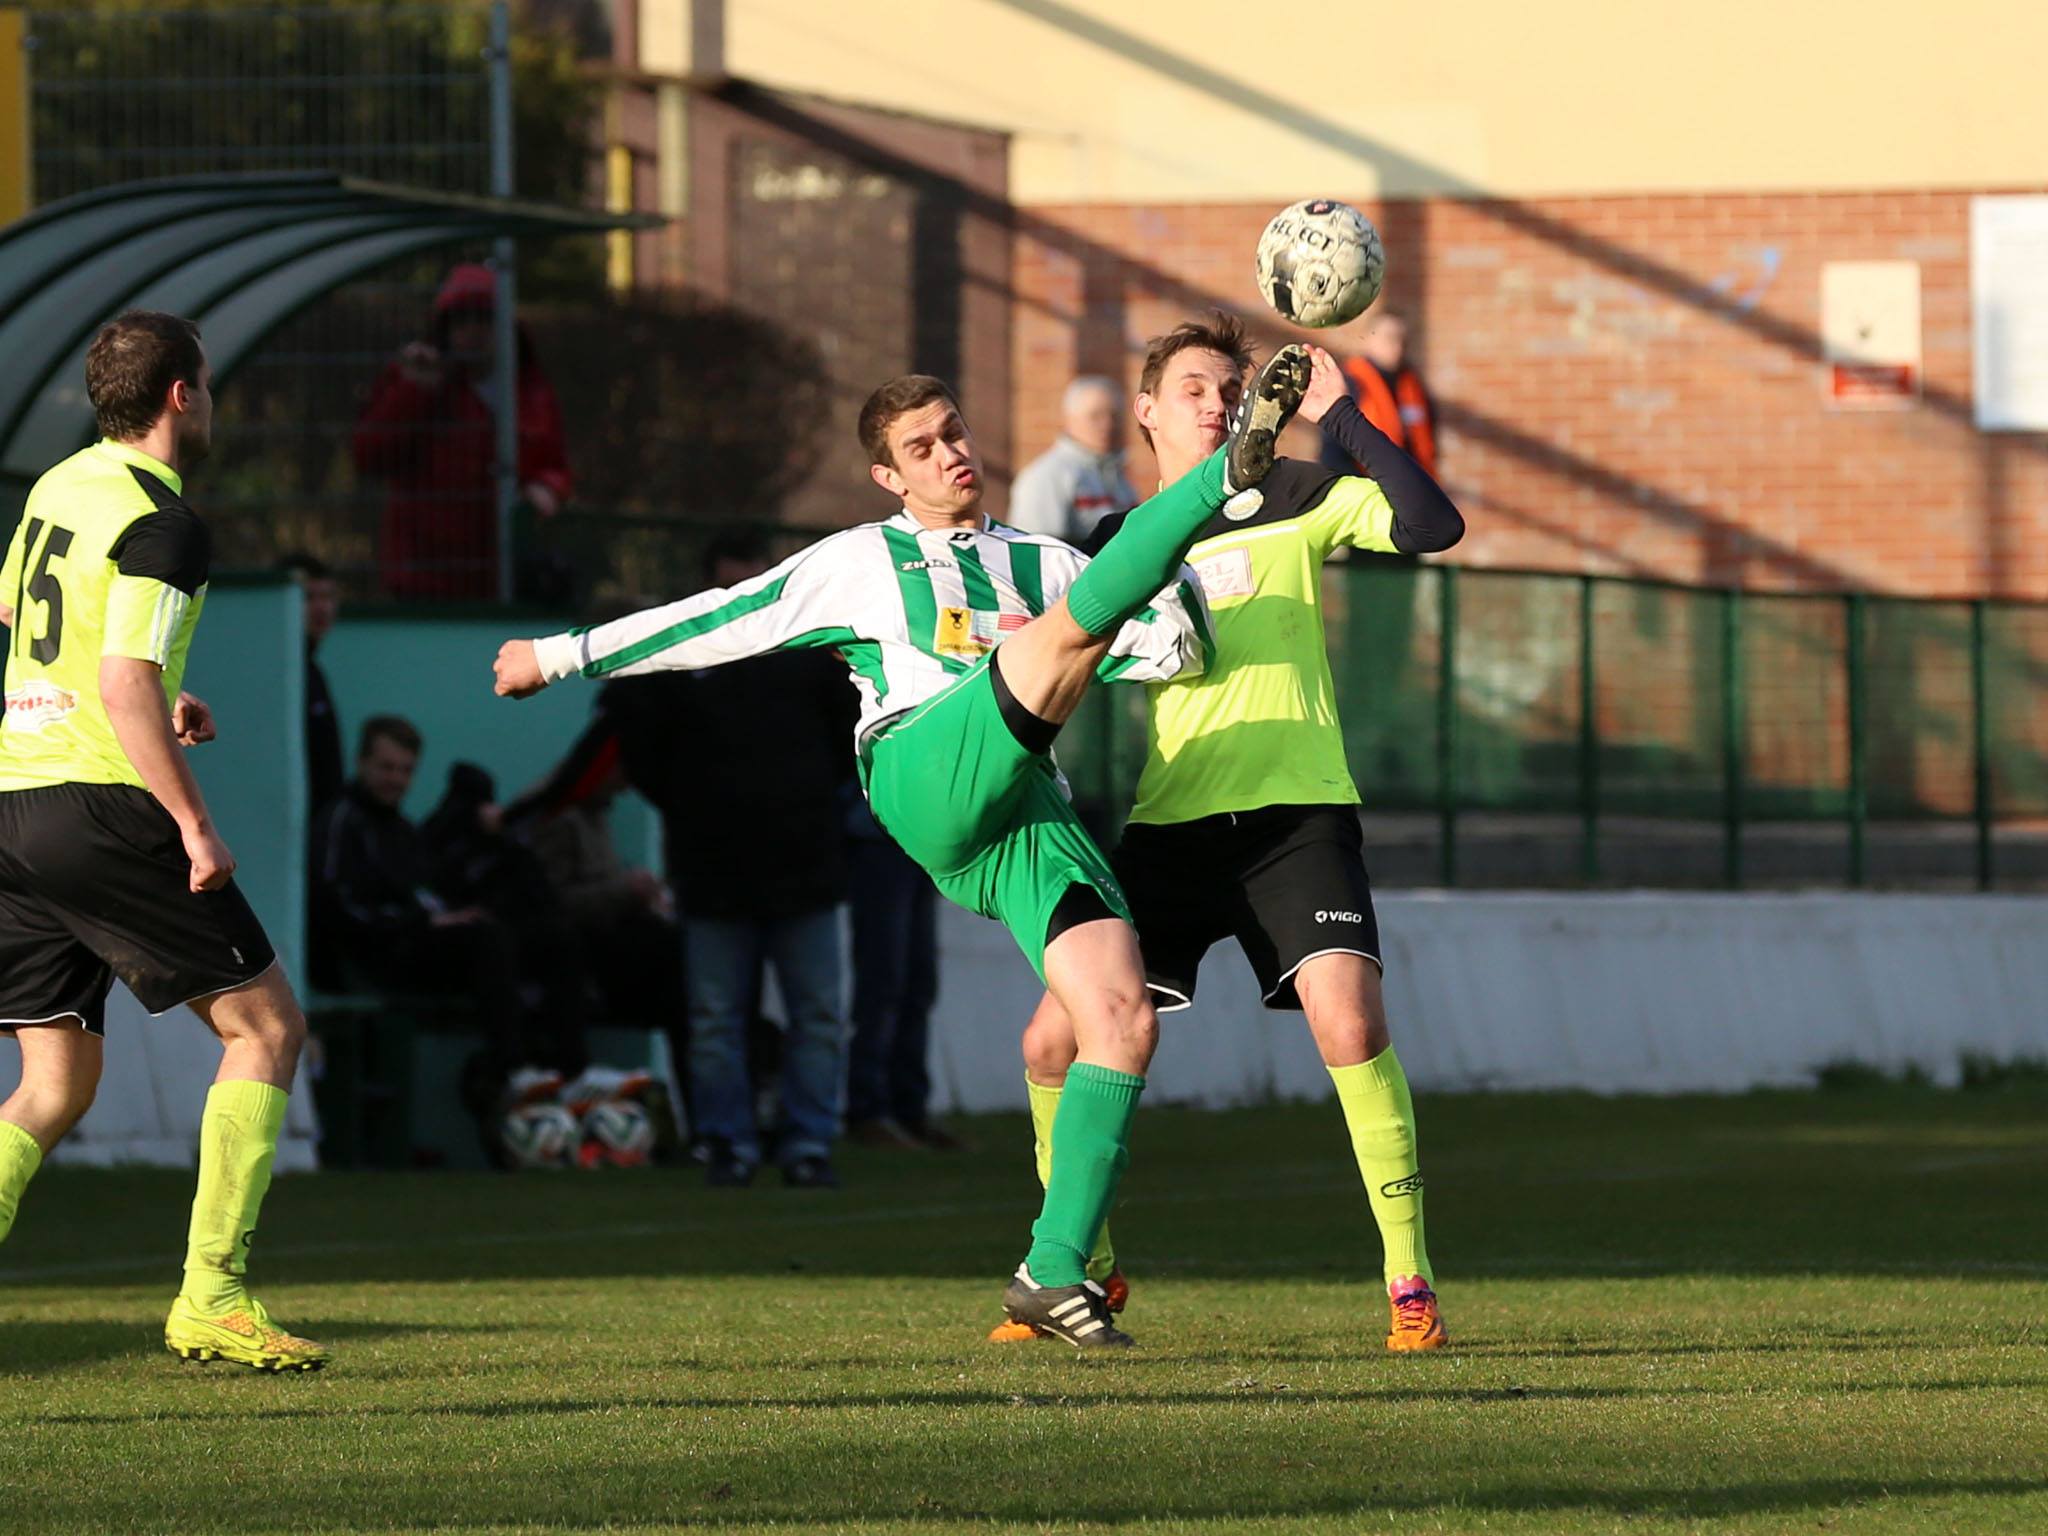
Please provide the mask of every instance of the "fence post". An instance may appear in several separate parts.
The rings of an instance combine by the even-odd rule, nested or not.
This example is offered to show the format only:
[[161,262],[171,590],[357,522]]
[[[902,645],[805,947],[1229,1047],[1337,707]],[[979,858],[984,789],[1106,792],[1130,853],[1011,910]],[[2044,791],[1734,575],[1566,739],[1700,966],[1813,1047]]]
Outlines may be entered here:
[[[518,474],[518,384],[516,248],[511,238],[499,238],[493,245],[492,265],[495,271],[494,340],[496,382],[495,443],[497,502],[497,590],[500,601],[511,602],[515,594],[515,516],[521,492]],[[491,190],[496,197],[511,198],[514,188],[510,17],[507,0],[492,0],[488,48],[491,158]]]
[[1992,890],[1994,883],[1993,813],[1987,654],[1988,625],[1987,602],[1980,597],[1970,604],[1970,655],[1973,752],[1973,811],[1976,829],[1976,877],[1979,890]]
[[1458,623],[1456,568],[1448,564],[1436,566],[1439,584],[1439,623],[1440,627],[1437,730],[1439,758],[1438,791],[1440,822],[1440,884],[1449,889],[1457,884],[1456,835],[1456,763],[1457,731],[1456,662]]
[[1724,825],[1724,884],[1737,890],[1743,886],[1743,856],[1742,841],[1745,740],[1745,687],[1742,662],[1742,595],[1739,589],[1730,589],[1724,594],[1722,610]]
[[1867,760],[1867,683],[1864,636],[1867,606],[1864,594],[1852,593],[1845,598],[1845,675],[1848,740],[1848,876],[1852,888],[1866,884]]
[[1579,576],[1580,674],[1579,784],[1583,820],[1582,824],[1581,879],[1587,885],[1597,884],[1600,877],[1599,834],[1598,694],[1596,672],[1595,616],[1595,580],[1589,573]]

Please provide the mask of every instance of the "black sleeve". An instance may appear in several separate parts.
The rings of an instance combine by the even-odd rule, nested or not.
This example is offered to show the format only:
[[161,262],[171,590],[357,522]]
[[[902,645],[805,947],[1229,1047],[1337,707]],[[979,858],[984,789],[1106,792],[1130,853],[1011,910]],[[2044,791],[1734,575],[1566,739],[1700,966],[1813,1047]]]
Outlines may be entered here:
[[1354,401],[1345,398],[1332,405],[1320,421],[1326,438],[1335,442],[1384,492],[1393,511],[1392,542],[1402,553],[1432,553],[1449,549],[1461,539],[1466,528],[1461,514],[1440,486],[1403,450],[1367,420]]
[[157,580],[191,596],[208,580],[211,550],[209,530],[196,514],[181,506],[147,512],[128,526],[108,551],[121,574]]
[[1081,539],[1074,544],[1082,553],[1093,559],[1109,541],[1120,530],[1128,516],[1129,512],[1117,512],[1105,516]]

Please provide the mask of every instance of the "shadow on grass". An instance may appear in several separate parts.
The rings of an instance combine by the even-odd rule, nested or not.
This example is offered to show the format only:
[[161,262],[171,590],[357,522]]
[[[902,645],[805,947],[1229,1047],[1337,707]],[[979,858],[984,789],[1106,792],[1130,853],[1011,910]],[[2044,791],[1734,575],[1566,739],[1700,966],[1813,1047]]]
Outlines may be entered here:
[[[28,1320],[0,1324],[0,1377],[34,1375],[121,1359],[147,1357],[163,1350],[162,1321]],[[321,1342],[332,1344],[419,1334],[503,1334],[512,1329],[483,1325],[434,1326],[366,1321],[323,1321],[317,1317],[293,1317],[290,1322]],[[224,1367],[222,1374],[235,1374],[236,1367]]]
[[1352,1390],[1224,1389],[1215,1391],[1123,1392],[1091,1390],[1027,1393],[977,1389],[859,1393],[817,1397],[720,1395],[634,1399],[562,1399],[411,1406],[346,1404],[329,1409],[301,1405],[208,1411],[50,1414],[38,1422],[74,1427],[111,1427],[137,1424],[379,1418],[495,1420],[617,1414],[622,1411],[689,1412],[728,1410],[852,1411],[880,1409],[982,1409],[1006,1411],[1154,1407],[1209,1407],[1256,1402],[1284,1402],[1311,1405],[1423,1402],[1470,1405],[1530,1401],[1595,1401],[1645,1396],[1704,1395],[1708,1388],[1647,1389],[1592,1387],[1429,1388],[1410,1386]]
[[[1063,1527],[1243,1526],[1252,1500],[1259,1518],[1381,1524],[1389,1514],[1556,1515],[1563,1531],[1594,1517],[1708,1521],[1750,1516],[1814,1516],[1868,1505],[1904,1513],[1916,1505],[1940,1500],[2039,1498],[2042,1484],[2027,1478],[1863,1475],[1610,1487],[1560,1481],[1444,1489],[1442,1483],[1368,1484],[1371,1473],[1353,1474],[1348,1485],[1331,1486],[1338,1473],[1301,1462],[1290,1480],[1207,1492],[1147,1493],[1123,1476],[1098,1489],[1075,1477],[1050,1494],[1037,1479],[1023,1493],[920,1491],[921,1474],[805,1498],[751,1489],[762,1473],[691,1465],[668,1491],[644,1496],[640,1508],[620,1509],[621,1493],[608,1473],[569,1472],[545,1490],[509,1495],[504,1485],[458,1476],[437,1480],[428,1491],[409,1478],[365,1476],[354,1479],[350,1501],[363,1511],[406,1511],[356,1528],[409,1527],[428,1520],[437,1528],[478,1528],[568,1518],[580,1526],[595,1519],[606,1530],[689,1529],[744,1531],[889,1522],[913,1527],[1056,1521]],[[209,1530],[275,1530],[284,1511],[274,1499],[233,1488],[211,1496],[203,1507]],[[96,1505],[86,1498],[46,1502],[36,1529],[90,1528]]]

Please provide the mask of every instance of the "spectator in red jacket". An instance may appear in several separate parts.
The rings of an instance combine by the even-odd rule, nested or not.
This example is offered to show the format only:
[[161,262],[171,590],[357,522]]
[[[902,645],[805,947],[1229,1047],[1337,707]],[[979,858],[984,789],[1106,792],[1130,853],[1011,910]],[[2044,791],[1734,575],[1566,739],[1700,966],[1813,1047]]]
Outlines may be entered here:
[[[358,471],[390,482],[380,542],[381,577],[387,592],[402,597],[491,599],[499,595],[495,460],[495,402],[501,378],[494,354],[495,273],[481,264],[463,264],[451,270],[434,301],[433,340],[411,342],[386,366],[356,429],[353,448]],[[518,349],[518,472],[525,500],[542,519],[557,513],[572,492],[560,406],[552,386],[534,360],[529,339],[521,326]]]

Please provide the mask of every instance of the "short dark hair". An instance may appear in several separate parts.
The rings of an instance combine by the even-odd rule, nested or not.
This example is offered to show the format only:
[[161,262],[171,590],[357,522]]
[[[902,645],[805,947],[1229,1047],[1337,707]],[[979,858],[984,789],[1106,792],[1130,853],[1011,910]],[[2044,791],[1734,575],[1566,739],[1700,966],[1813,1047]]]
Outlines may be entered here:
[[874,465],[895,467],[887,442],[888,429],[900,416],[941,400],[959,411],[957,399],[943,380],[928,374],[907,374],[890,379],[875,390],[864,404],[859,415],[858,430],[860,440]]
[[283,555],[277,560],[275,569],[280,573],[293,576],[302,581],[333,580],[333,572],[326,562],[308,551],[293,551]]
[[[1140,393],[1156,394],[1168,362],[1182,351],[1193,349],[1213,351],[1230,359],[1241,373],[1251,365],[1253,354],[1242,319],[1221,310],[1211,310],[1199,319],[1183,321],[1165,334],[1151,340],[1148,344],[1138,388]],[[1140,423],[1140,431],[1149,447],[1152,435]]]
[[198,326],[187,319],[159,311],[130,310],[101,326],[90,345],[85,362],[86,386],[102,436],[124,442],[146,435],[165,412],[165,396],[175,381],[197,386],[204,362]]
[[359,735],[358,758],[367,756],[377,740],[386,740],[417,756],[422,750],[422,736],[416,727],[403,717],[392,715],[376,715],[365,721]]

